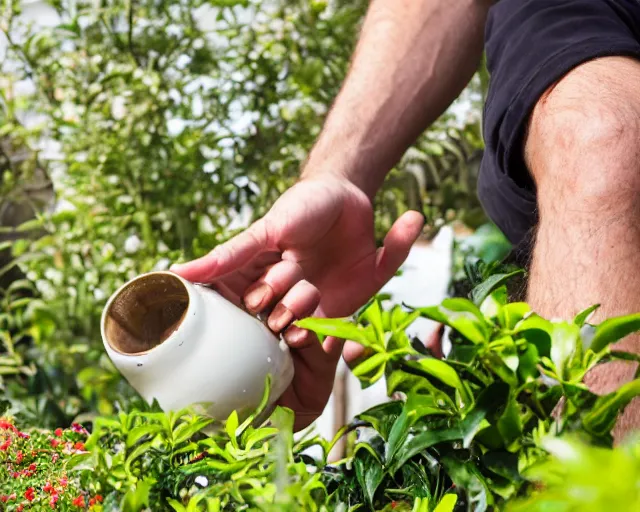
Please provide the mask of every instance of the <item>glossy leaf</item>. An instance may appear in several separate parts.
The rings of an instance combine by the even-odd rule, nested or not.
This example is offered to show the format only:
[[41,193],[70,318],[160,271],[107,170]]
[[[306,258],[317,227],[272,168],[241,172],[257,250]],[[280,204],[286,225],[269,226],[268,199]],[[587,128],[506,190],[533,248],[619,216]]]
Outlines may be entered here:
[[489,413],[498,409],[506,401],[509,391],[509,387],[501,383],[494,383],[481,392],[473,408],[462,421],[449,428],[423,431],[407,439],[397,451],[397,456],[392,466],[392,470],[395,471],[415,455],[430,447],[443,442],[459,440],[463,440],[464,447],[468,447],[472,441],[475,435]]
[[596,304],[589,307],[579,313],[574,319],[574,324],[580,327],[582,327],[593,313],[600,307],[600,304]]
[[131,447],[143,438],[149,435],[154,435],[164,431],[163,426],[158,424],[152,423],[140,425],[134,428],[128,433],[126,443],[127,447]]
[[453,512],[455,508],[458,498],[456,494],[446,494],[440,501],[434,510],[434,512]]
[[568,363],[575,357],[581,357],[581,350],[579,329],[575,324],[563,323],[554,323],[551,332],[551,337],[552,341],[551,348],[551,358],[555,366],[557,373],[563,378],[566,374],[566,368]]
[[619,413],[626,407],[633,398],[640,395],[640,378],[623,385],[616,391],[598,398],[594,406],[585,415],[582,421],[585,428],[589,431],[597,435],[604,435],[612,430]]
[[516,326],[531,310],[530,306],[526,303],[520,302],[515,302],[504,305],[499,312],[499,324],[505,329],[510,330],[515,328]]
[[331,336],[346,340],[358,342],[364,346],[376,349],[380,348],[379,340],[372,328],[365,329],[354,324],[347,320],[320,318],[307,318],[296,322],[295,325],[303,329],[306,329],[325,336]]
[[591,349],[597,353],[603,350],[611,344],[616,342],[637,331],[640,330],[640,313],[636,314],[612,318],[606,320],[599,324],[591,341]]
[[440,415],[444,413],[443,409],[439,407],[435,400],[432,396],[428,395],[410,394],[404,406],[403,410],[394,423],[389,435],[385,450],[385,460],[387,464],[391,463],[401,445],[407,437],[410,428],[419,420],[425,416],[430,415]]
[[383,370],[389,356],[385,353],[376,353],[369,357],[361,363],[356,366],[353,371],[353,375],[360,378],[372,372],[379,371],[381,366]]
[[373,506],[374,496],[384,476],[384,470],[380,462],[367,451],[361,451],[355,458],[355,467],[358,480],[364,492],[366,499],[370,506]]
[[471,297],[474,303],[479,306],[493,291],[502,286],[513,277],[523,274],[524,270],[519,269],[509,273],[503,274],[495,274],[491,276],[472,290]]
[[446,299],[442,305],[416,309],[422,316],[449,326],[453,328],[473,343],[484,343],[488,334],[488,327],[481,312],[473,303],[464,299]]

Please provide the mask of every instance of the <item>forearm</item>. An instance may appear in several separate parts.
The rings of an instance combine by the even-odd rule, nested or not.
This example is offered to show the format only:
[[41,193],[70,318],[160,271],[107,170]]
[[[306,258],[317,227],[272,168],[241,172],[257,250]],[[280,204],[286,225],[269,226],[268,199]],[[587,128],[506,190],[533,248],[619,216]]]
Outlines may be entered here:
[[332,173],[347,177],[371,197],[375,195],[385,176],[419,135],[442,114],[470,80],[480,61],[484,26],[491,0],[372,0],[347,79],[331,110],[321,134],[303,170],[303,178],[321,173]]

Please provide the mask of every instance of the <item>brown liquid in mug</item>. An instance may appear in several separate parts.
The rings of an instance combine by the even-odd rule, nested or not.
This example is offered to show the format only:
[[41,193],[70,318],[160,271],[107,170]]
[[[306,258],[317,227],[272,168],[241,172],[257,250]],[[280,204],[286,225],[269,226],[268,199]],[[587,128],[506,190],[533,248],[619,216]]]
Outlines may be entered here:
[[177,329],[182,322],[189,303],[188,291],[179,279],[167,274],[152,274],[136,280],[121,291],[111,304],[105,318],[105,335],[108,343],[114,350],[127,355],[144,353],[161,344]]

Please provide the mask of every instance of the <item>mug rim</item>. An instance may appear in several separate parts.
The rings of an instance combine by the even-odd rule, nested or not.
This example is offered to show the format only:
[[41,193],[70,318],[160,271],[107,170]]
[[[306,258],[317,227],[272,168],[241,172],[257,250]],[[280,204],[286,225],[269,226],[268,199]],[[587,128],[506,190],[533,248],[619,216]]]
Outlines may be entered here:
[[[161,346],[170,343],[184,322],[184,319],[192,308],[193,301],[198,299],[194,295],[194,289],[195,283],[189,282],[180,276],[172,272],[165,270],[159,271],[152,271],[140,274],[121,285],[110,297],[103,309],[100,324],[101,336],[107,348],[122,356],[139,356],[149,354]],[[109,312],[113,304],[127,288],[137,281],[146,278],[152,275],[166,275],[176,279],[182,284],[188,295],[188,304],[182,315],[180,323],[172,333],[161,342],[154,346],[146,350],[138,352],[124,352],[118,349],[109,339],[106,333],[106,325]]]

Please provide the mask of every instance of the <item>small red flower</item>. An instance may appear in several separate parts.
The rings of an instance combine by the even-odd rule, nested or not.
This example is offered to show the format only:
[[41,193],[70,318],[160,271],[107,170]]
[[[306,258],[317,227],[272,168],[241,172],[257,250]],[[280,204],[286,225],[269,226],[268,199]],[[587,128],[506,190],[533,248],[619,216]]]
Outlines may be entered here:
[[56,490],[48,480],[43,488],[44,491],[50,494],[54,492]]
[[103,497],[99,494],[95,496],[96,501],[100,503],[104,502],[103,501]]
[[73,432],[80,433],[87,433],[86,429],[81,425],[77,423],[72,423],[71,428]]
[[0,496],[0,501],[4,503],[6,503],[7,502],[9,498],[8,495],[4,495]]
[[96,500],[95,498],[91,498],[88,503],[90,508],[94,506],[96,504]]
[[64,477],[60,479],[59,482],[62,487],[66,487],[68,483],[68,479],[65,477]]
[[15,492],[13,493],[9,496],[9,501],[13,501],[14,500],[17,498],[17,494]]
[[54,432],[55,436],[60,437],[62,437],[63,433],[63,430],[61,428],[57,428]]
[[53,448],[55,448],[62,443],[61,442],[61,441],[57,439],[52,439],[51,438],[50,443]]
[[31,471],[35,471],[36,469],[36,465],[35,463],[31,463],[28,468]]
[[18,436],[21,438],[25,439],[29,439],[30,437],[30,435],[24,432],[18,432]]
[[16,462],[17,464],[21,464],[23,460],[23,453],[22,451],[18,451],[16,455]]
[[11,429],[12,425],[11,423],[5,420],[0,420],[0,428],[3,429]]
[[0,445],[0,451],[7,451],[11,444],[11,439],[8,439],[1,444]]
[[80,451],[84,451],[85,449],[85,444],[79,441],[75,443],[74,448],[76,450]]
[[57,462],[60,456],[58,453],[53,453],[51,458],[53,463]]
[[72,501],[72,505],[76,506],[77,507],[84,508],[85,506],[84,496],[81,495],[77,497]]
[[35,491],[33,487],[29,487],[25,492],[24,495],[25,499],[26,499],[29,501],[33,501],[35,498]]
[[20,475],[21,474],[17,472],[13,472],[12,475],[13,478],[18,478]]
[[56,504],[58,500],[59,499],[58,494],[53,494],[50,498],[49,502],[50,506],[52,509],[55,508]]
[[24,509],[24,505],[22,504],[20,504],[16,509],[17,512],[22,512]]

